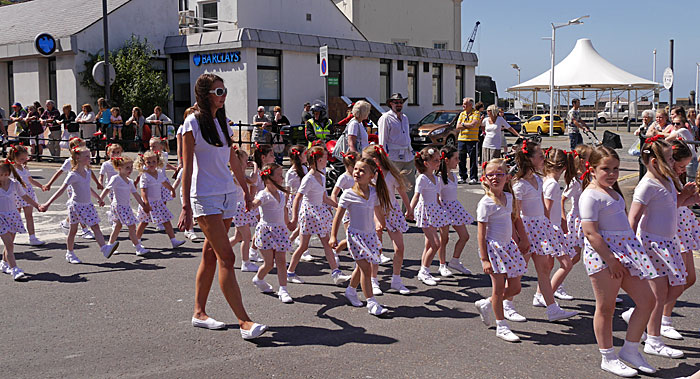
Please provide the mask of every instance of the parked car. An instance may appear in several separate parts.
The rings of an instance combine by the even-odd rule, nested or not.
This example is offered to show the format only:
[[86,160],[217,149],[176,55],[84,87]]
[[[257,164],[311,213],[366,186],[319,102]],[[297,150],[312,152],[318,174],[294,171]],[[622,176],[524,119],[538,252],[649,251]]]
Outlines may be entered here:
[[[549,118],[549,114],[539,114],[533,116],[525,122],[522,126],[523,130],[527,133],[536,133],[540,135],[545,134],[549,134],[550,122]],[[554,132],[560,135],[564,134],[564,122],[562,118],[558,115],[554,115]]]
[[413,149],[417,151],[427,146],[433,146],[440,147],[447,145],[456,146],[458,133],[456,129],[456,122],[461,111],[457,110],[438,110],[428,114],[415,125],[411,127],[411,141]]
[[520,133],[522,125],[522,122],[520,118],[516,115],[512,113],[504,113],[504,116],[508,124],[512,127],[519,133]]

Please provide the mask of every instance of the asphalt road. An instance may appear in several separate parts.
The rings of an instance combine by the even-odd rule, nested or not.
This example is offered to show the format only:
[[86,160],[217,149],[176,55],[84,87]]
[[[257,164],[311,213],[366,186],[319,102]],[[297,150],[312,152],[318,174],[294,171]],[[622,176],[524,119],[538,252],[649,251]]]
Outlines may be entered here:
[[[161,377],[165,378],[214,377],[348,377],[587,378],[612,377],[599,369],[600,357],[592,331],[593,293],[583,265],[577,264],[565,284],[576,300],[559,302],[564,308],[581,312],[573,319],[553,323],[547,322],[543,309],[530,305],[537,283],[533,264],[523,279],[523,292],[515,300],[517,308],[529,322],[509,324],[523,342],[512,345],[495,337],[495,327],[487,329],[481,322],[472,302],[490,294],[490,279],[479,271],[475,226],[467,227],[472,237],[463,252],[463,262],[476,274],[445,279],[436,287],[427,287],[416,279],[423,242],[422,232],[414,227],[405,234],[407,257],[402,275],[412,294],[408,297],[389,292],[377,299],[391,310],[387,318],[370,317],[365,308],[351,308],[342,296],[344,288],[333,285],[318,242],[312,242],[313,263],[301,263],[297,271],[308,283],[288,285],[295,304],[283,304],[274,296],[260,294],[250,281],[254,273],[237,273],[246,307],[254,320],[271,326],[267,333],[254,342],[242,341],[233,315],[215,282],[209,299],[208,314],[230,325],[226,331],[210,331],[191,327],[195,273],[199,262],[201,243],[189,242],[172,252],[164,232],[147,231],[143,244],[154,252],[146,257],[136,257],[124,231],[120,253],[105,261],[94,242],[77,238],[76,254],[85,262],[81,265],[70,265],[64,260],[65,240],[57,224],[65,215],[64,199],[59,199],[48,213],[37,215],[37,235],[49,243],[37,249],[26,245],[27,235],[17,236],[16,257],[28,276],[27,282],[13,282],[9,276],[1,276],[0,285],[3,342],[0,346],[0,376],[9,378],[40,377]],[[674,324],[686,340],[665,342],[686,352],[686,359],[674,360],[647,356],[650,363],[659,368],[658,378],[690,375],[700,367],[700,354],[697,310],[700,298],[694,288],[680,298],[674,316]],[[472,214],[483,193],[478,186],[460,185],[459,199]],[[633,303],[625,293],[614,323],[614,343],[621,347],[626,326],[618,314]],[[636,159],[624,154],[632,138],[625,136],[622,177],[629,177],[636,172]],[[29,165],[33,176],[45,183],[56,168],[48,164]],[[382,266],[380,273],[382,288],[389,288],[390,266]],[[545,138],[544,145],[567,146],[567,137]],[[634,188],[636,177],[620,183],[628,194]],[[341,267],[349,273],[352,263],[348,254],[342,256]],[[180,210],[177,199],[168,205],[176,216]],[[277,288],[275,276],[268,276],[267,281]],[[46,200],[50,194],[39,193],[40,200]],[[452,233],[449,253],[457,236]],[[99,210],[103,221],[106,207]]]

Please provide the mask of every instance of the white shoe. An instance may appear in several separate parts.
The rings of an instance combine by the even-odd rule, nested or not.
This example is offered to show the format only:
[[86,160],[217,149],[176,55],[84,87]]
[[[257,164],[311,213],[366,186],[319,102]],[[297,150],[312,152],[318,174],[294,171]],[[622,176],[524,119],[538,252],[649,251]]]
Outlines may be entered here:
[[382,253],[380,255],[380,264],[386,264],[392,262],[392,258],[387,256]]
[[367,306],[369,314],[376,316],[379,316],[384,314],[388,312],[388,310],[376,302],[368,302]]
[[670,339],[677,340],[681,340],[685,339],[683,337],[673,326],[669,325],[663,325],[662,323],[661,327],[660,334],[665,337]]
[[190,231],[185,231],[184,233],[185,237],[191,241],[195,241],[199,239],[199,237],[194,233],[196,232]]
[[536,307],[544,307],[546,308],[547,306],[544,299],[542,294],[540,293],[535,293],[534,297],[533,295],[532,305]]
[[309,262],[314,260],[314,257],[310,254],[308,250],[304,252],[301,257],[300,260],[305,262]]
[[662,342],[657,347],[647,341],[644,347],[644,352],[651,355],[656,355],[664,357],[673,358],[682,358],[685,354],[680,350],[672,348],[666,345]]
[[251,262],[242,262],[241,267],[241,271],[244,272],[257,272],[259,268],[257,265]]
[[14,267],[12,268],[11,269],[11,274],[13,278],[13,280],[18,281],[26,278],[26,276],[22,269],[21,269],[18,267]]
[[30,236],[29,239],[29,244],[32,246],[38,246],[46,244],[44,243],[46,242],[42,241],[35,236]]
[[74,254],[76,253],[72,252],[68,251],[65,256],[65,259],[71,264],[80,264],[83,262]]
[[267,326],[262,324],[254,323],[252,327],[248,330],[240,329],[241,335],[243,339],[248,340],[254,339],[258,337],[264,333],[267,329]]
[[0,262],[0,269],[3,273],[7,274],[11,274],[11,268],[7,262],[3,260],[1,261]]
[[616,297],[615,302],[618,304],[623,302],[623,299],[622,299],[618,297]]
[[526,322],[527,320],[526,318],[518,313],[514,307],[510,306],[505,306],[505,304],[503,306],[505,319],[510,321],[517,322]]
[[503,325],[501,326],[497,326],[496,331],[496,335],[497,337],[509,342],[519,342],[520,338],[511,331],[507,325]]
[[146,248],[141,245],[137,245],[135,248],[137,257],[138,256],[142,256],[146,254],[150,253],[150,250]]
[[439,272],[440,276],[445,277],[450,277],[453,275],[451,271],[448,269],[446,265],[440,265],[438,272]]
[[491,326],[491,316],[493,312],[490,300],[488,299],[480,299],[474,303],[475,307],[479,313],[481,320],[486,326]]
[[634,308],[630,308],[626,311],[624,311],[621,315],[622,319],[628,324],[632,314],[634,312]]
[[378,296],[383,295],[383,293],[379,285],[379,283],[373,280],[371,281],[373,294],[374,296]]
[[164,226],[161,224],[157,224],[155,227],[156,230],[158,231],[162,231],[164,230]]
[[333,271],[331,275],[333,282],[337,285],[341,284],[348,281],[351,277],[349,275],[345,275],[338,269],[337,269]]
[[410,294],[410,290],[404,286],[402,282],[400,281],[392,281],[390,288],[397,291],[402,295],[406,295]]
[[263,280],[255,280],[255,276],[252,282],[262,293],[272,293],[273,289],[268,283]]
[[633,377],[638,374],[637,370],[631,368],[624,363],[618,358],[609,360],[603,357],[600,366],[602,370],[606,371],[618,376],[625,377]]
[[174,249],[184,244],[186,242],[184,241],[178,240],[174,238],[171,239],[172,248]]
[[463,265],[462,262],[458,261],[455,263],[452,261],[450,261],[447,266],[465,275],[470,275],[473,273]]
[[357,290],[353,291],[349,288],[347,288],[344,293],[344,295],[351,305],[355,307],[362,307],[362,303],[359,299],[356,291]]
[[[66,220],[62,220],[60,223],[61,231],[67,236],[69,233],[70,227],[67,223]],[[80,229],[77,230],[80,231]]]
[[287,276],[288,283],[289,282],[299,284],[303,284],[305,283],[304,280],[295,273],[289,273],[288,271]]
[[210,317],[205,320],[201,320],[193,317],[191,322],[193,327],[198,327],[213,330],[225,329],[226,324],[218,321]]
[[284,304],[293,303],[293,299],[292,298],[285,289],[280,288],[278,292],[278,297]]
[[422,271],[418,273],[418,279],[425,284],[429,286],[436,286],[437,282],[433,276],[428,272],[422,272]]
[[255,249],[251,248],[249,252],[249,257],[250,261],[261,262],[265,261],[264,260],[260,255],[257,249]]
[[574,297],[570,295],[564,290],[563,286],[559,286],[555,292],[554,293],[554,297],[555,297],[561,300],[574,300]]
[[116,250],[119,245],[119,241],[116,242],[112,244],[107,244],[103,245],[100,249],[103,255],[106,259],[108,259],[114,254]]
[[631,367],[648,374],[654,374],[657,370],[652,366],[648,363],[638,350],[634,349],[628,349],[622,348],[618,355],[620,359],[627,363]]
[[82,237],[86,239],[95,239],[94,233],[89,229],[82,229],[83,231]]
[[575,311],[567,311],[561,308],[555,303],[552,307],[547,309],[546,314],[549,321],[555,321],[565,319],[575,316],[579,313]]

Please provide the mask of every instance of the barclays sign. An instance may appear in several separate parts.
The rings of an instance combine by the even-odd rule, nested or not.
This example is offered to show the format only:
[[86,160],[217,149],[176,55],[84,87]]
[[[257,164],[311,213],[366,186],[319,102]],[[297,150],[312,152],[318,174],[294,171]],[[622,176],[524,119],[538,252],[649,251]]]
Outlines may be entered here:
[[235,51],[233,52],[214,53],[204,54],[195,54],[192,59],[195,66],[210,64],[235,63],[240,61],[240,51]]

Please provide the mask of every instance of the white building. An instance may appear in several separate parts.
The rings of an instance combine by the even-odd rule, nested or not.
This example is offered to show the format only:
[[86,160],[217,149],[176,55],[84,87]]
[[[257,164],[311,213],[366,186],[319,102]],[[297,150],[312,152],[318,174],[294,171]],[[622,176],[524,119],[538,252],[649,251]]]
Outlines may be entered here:
[[[193,83],[202,72],[214,72],[224,79],[228,88],[227,113],[231,119],[250,122],[258,104],[270,108],[280,104],[292,123],[299,122],[303,102],[324,98],[324,80],[319,76],[318,51],[321,45],[329,46],[329,97],[368,98],[380,104],[394,91],[410,97],[404,110],[413,123],[433,109],[455,109],[463,96],[473,96],[476,54],[458,52],[460,41],[458,27],[450,24],[444,29],[440,18],[422,20],[430,24],[413,31],[409,25],[396,36],[390,35],[380,40],[381,31],[371,29],[369,25],[376,23],[373,13],[387,12],[383,7],[367,8],[369,1],[346,1],[352,9],[341,9],[343,1],[318,0],[179,0],[179,4],[172,0],[108,0],[110,49],[118,48],[133,34],[148,39],[155,49],[173,91],[173,102],[167,107],[176,120],[181,120],[183,110],[194,102]],[[10,32],[0,34],[0,104],[6,106],[15,101],[25,103],[52,98],[59,104],[69,103],[75,106],[95,101],[79,83],[86,52],[95,53],[102,48],[101,10],[99,5],[81,0],[35,0],[22,4],[0,7],[0,18]],[[49,58],[37,54],[33,46],[33,37],[42,32],[51,33],[58,42],[57,52]],[[441,14],[459,19],[460,0],[438,0]],[[428,2],[391,0],[385,2],[410,8]],[[52,9],[52,18],[36,17],[47,9]],[[438,49],[429,47],[438,42],[448,44]],[[437,32],[423,35],[432,28]],[[449,9],[457,10],[457,15],[451,14]]]

